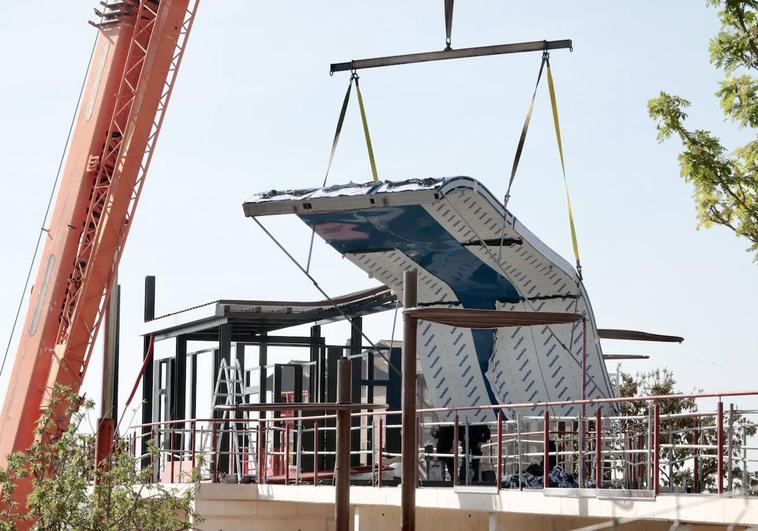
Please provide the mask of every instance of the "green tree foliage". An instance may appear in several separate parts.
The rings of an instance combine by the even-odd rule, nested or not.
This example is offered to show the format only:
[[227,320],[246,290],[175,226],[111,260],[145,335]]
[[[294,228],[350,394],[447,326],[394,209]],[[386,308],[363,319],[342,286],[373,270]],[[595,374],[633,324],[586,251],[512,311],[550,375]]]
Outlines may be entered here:
[[[686,489],[694,487],[694,456],[698,450],[676,447],[686,445],[709,445],[715,448],[716,442],[715,420],[712,409],[699,415],[699,411],[694,399],[688,398],[663,400],[659,403],[661,443],[668,446],[661,451],[661,469],[660,480],[663,487]],[[658,396],[682,394],[670,369],[657,369],[652,371],[633,375],[621,372],[620,396]],[[733,452],[732,469],[733,485],[735,489],[741,488],[743,475],[742,463],[739,458],[746,438],[755,435],[756,427],[751,424],[742,425],[745,420],[741,415],[735,414],[731,420],[732,446]],[[700,490],[716,491],[717,466],[714,450],[703,449],[699,451]],[[647,416],[649,405],[641,402],[622,403],[621,409],[625,416]],[[646,420],[623,421],[622,429],[625,433],[645,435],[648,431]],[[729,433],[728,425],[729,419],[725,413],[724,433]],[[749,481],[753,484],[755,477],[749,477]],[[723,467],[726,472],[726,460]]]
[[[657,123],[659,142],[674,136],[680,137],[684,149],[679,156],[681,176],[693,185],[698,227],[709,227],[715,224],[726,227],[750,242],[749,250],[758,262],[758,140],[753,140],[729,153],[718,137],[707,130],[699,129],[692,130],[685,127],[686,111],[691,102],[681,97],[662,92],[658,97],[647,102],[649,114]],[[758,67],[758,0],[707,0],[708,4],[719,9],[721,30],[710,42],[710,61],[726,75],[716,93],[726,118],[743,128],[755,129],[758,124],[758,81],[752,76]]]
[[[82,425],[87,421],[94,404],[90,401],[83,402],[64,388],[58,388],[53,391],[52,403],[71,404],[65,412],[71,419],[58,438],[49,435],[62,432],[52,409],[44,411],[37,428],[35,442],[27,452],[11,455],[6,471],[0,471],[0,490],[2,494],[0,518],[0,531],[13,531],[23,521],[35,521],[35,529],[48,531],[69,530],[158,530],[171,531],[194,528],[192,522],[198,522],[193,503],[197,482],[192,482],[182,491],[152,481],[150,469],[141,469],[138,460],[132,456],[126,441],[118,440],[107,467],[94,467],[95,436],[81,432]],[[31,480],[33,489],[27,500],[27,514],[20,514],[19,508],[9,504],[14,482],[20,478]],[[155,456],[158,451],[153,447],[150,452]]]

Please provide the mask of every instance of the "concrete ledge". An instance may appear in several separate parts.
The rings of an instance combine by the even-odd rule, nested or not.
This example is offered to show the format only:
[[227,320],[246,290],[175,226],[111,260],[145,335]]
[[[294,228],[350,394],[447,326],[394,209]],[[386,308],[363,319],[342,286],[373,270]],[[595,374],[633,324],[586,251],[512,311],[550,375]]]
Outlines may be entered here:
[[[577,497],[559,496],[556,492],[546,495],[541,491],[502,490],[498,493],[457,492],[448,488],[419,488],[415,496],[418,509],[440,509],[467,512],[541,515],[555,517],[579,517],[597,520],[620,520],[675,521],[710,524],[758,525],[758,498],[675,494],[660,495],[656,498]],[[309,486],[201,484],[197,497],[198,511],[211,510],[214,514],[225,515],[259,514],[264,504],[229,503],[234,502],[268,502],[294,516],[320,515],[328,518],[334,501],[334,488],[329,486]],[[400,489],[392,487],[379,488],[353,486],[351,490],[351,504],[355,507],[396,508],[400,506]],[[287,502],[285,507],[279,502]]]

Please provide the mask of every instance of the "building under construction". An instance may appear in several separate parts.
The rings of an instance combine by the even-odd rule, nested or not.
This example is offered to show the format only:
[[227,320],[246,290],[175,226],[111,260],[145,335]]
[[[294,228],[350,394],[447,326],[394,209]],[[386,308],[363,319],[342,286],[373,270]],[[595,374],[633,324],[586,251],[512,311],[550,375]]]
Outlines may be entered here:
[[[321,294],[318,301],[222,299],[156,316],[156,278],[145,271],[144,316],[122,314],[116,273],[196,16],[201,16],[196,0],[109,0],[95,9],[97,38],[36,274],[0,420],[0,466],[12,451],[25,451],[34,439],[35,424],[46,404],[46,385],[63,384],[78,392],[95,350],[97,331],[104,330],[103,418],[98,427],[98,460],[110,451],[114,440],[126,440],[139,466],[150,470],[152,481],[182,486],[200,481],[196,504],[204,529],[316,530],[545,529],[670,529],[676,521],[707,529],[758,524],[758,505],[753,499],[754,449],[748,443],[756,410],[735,407],[730,400],[754,401],[758,392],[711,392],[682,396],[620,397],[618,378],[608,374],[605,361],[625,356],[603,353],[603,339],[682,343],[682,337],[632,330],[598,328],[583,278],[568,186],[565,190],[574,261],[563,259],[517,218],[507,205],[529,126],[534,96],[526,115],[506,196],[500,201],[477,179],[460,175],[383,181],[377,171],[358,74],[362,69],[495,55],[531,53],[540,59],[536,87],[547,83],[561,165],[563,150],[550,56],[572,48],[571,40],[544,40],[468,48],[452,48],[453,0],[444,1],[446,49],[331,64],[331,73],[350,76],[332,145],[333,158],[351,95],[357,96],[373,180],[264,192],[243,203],[238,215],[256,229],[252,238],[271,240]],[[374,280],[373,286],[356,293],[328,293],[319,283],[310,259],[316,237]],[[119,374],[119,329],[123,319],[142,321],[142,364],[138,374]],[[270,230],[268,216],[297,215],[311,243],[305,263]],[[403,324],[372,340],[363,324],[384,311]],[[693,413],[662,413],[668,399],[707,399],[707,406]],[[119,396],[133,407],[142,400],[141,418],[129,425],[118,422]],[[341,326],[349,341],[331,341],[326,326]],[[20,483],[12,496],[23,506],[30,485]],[[673,474],[685,466],[692,474]]]

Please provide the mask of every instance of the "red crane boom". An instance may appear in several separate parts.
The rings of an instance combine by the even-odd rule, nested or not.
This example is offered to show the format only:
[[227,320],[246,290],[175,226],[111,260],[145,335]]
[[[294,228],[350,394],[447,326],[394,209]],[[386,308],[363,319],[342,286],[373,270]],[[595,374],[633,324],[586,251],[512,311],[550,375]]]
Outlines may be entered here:
[[[9,453],[27,450],[34,440],[34,431],[43,407],[61,407],[45,401],[53,385],[63,384],[78,392],[84,378],[112,283],[136,209],[194,18],[198,0],[124,0],[107,2],[96,26],[98,35],[79,106],[43,253],[41,257],[0,418],[0,467],[5,467]],[[13,497],[23,506],[30,485],[18,485]]]

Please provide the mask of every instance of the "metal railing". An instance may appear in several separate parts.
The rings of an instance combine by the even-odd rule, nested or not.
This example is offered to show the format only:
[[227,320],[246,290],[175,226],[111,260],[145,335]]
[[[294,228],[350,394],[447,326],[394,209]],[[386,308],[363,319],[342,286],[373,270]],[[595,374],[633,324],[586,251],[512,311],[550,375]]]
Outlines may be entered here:
[[[417,410],[417,485],[422,486],[489,485],[497,489],[558,487],[632,491],[712,493],[753,494],[758,447],[750,444],[757,425],[758,409],[738,409],[731,404],[725,414],[722,398],[735,395],[755,401],[758,392],[735,392],[575,401]],[[189,482],[195,469],[201,481],[241,483],[331,484],[334,470],[336,415],[299,411],[298,404],[291,404],[291,414],[265,410],[259,419],[248,412],[227,412],[229,418],[188,419],[133,425],[128,439],[135,458],[149,458],[154,481]],[[400,436],[399,411],[365,411],[353,414],[351,430],[360,432],[360,446],[351,450],[352,481],[379,487],[399,483]],[[698,400],[717,398],[716,409],[667,414],[673,401]],[[553,415],[551,410],[570,405],[578,415]],[[472,422],[472,415],[479,409],[487,410],[488,422]],[[146,436],[155,450],[147,455],[137,455]],[[581,413],[594,406],[591,414]]]

